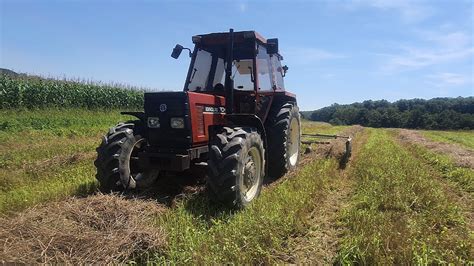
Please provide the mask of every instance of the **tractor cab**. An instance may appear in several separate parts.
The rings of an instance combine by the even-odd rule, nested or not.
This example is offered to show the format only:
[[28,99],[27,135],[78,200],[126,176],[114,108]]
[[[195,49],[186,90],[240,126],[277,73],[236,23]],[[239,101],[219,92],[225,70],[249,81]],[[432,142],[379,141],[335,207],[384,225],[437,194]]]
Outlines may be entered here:
[[284,92],[283,78],[288,68],[280,64],[283,58],[278,52],[278,39],[266,39],[254,31],[232,32],[224,33],[215,33],[193,36],[192,40],[195,45],[193,51],[178,44],[173,50],[172,57],[178,58],[182,51],[188,49],[191,61],[184,87],[184,91],[194,92],[225,96],[227,97],[226,105],[227,113],[237,113],[256,114],[264,121],[266,113],[261,111],[268,109],[269,99],[268,95],[274,92]]

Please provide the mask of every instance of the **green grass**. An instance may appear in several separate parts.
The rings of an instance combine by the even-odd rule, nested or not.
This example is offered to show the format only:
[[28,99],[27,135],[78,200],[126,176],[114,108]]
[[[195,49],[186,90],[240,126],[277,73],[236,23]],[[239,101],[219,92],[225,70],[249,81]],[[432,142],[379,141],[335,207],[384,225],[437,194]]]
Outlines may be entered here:
[[466,131],[420,131],[425,137],[434,141],[448,143],[458,144],[469,149],[474,150],[474,130]]
[[18,210],[41,202],[63,198],[72,195],[78,195],[92,191],[95,187],[95,169],[92,163],[95,153],[95,149],[100,142],[101,137],[109,128],[118,122],[128,120],[130,116],[123,116],[116,110],[98,110],[92,111],[76,109],[49,109],[32,111],[24,110],[0,110],[0,138],[0,212]]
[[[42,202],[84,193],[83,187],[93,187],[95,173],[92,164],[94,154],[101,137],[109,127],[120,121],[131,119],[131,117],[120,115],[118,110],[50,109],[42,110],[0,110],[0,211],[18,210]],[[325,133],[335,133],[345,127],[332,127],[326,124],[310,122],[312,123],[303,123],[303,128]],[[74,180],[70,179],[64,179],[64,175],[75,176]]]
[[357,181],[356,191],[349,207],[343,213],[341,223],[347,229],[342,241],[342,247],[338,257],[339,264],[424,264],[451,263],[462,264],[472,259],[472,239],[461,211],[444,193],[439,183],[432,174],[432,169],[394,141],[388,133],[382,130],[375,130],[359,154],[359,158],[354,167],[353,176]]
[[[199,195],[193,198],[180,202],[177,207],[158,219],[157,223],[160,227],[164,228],[168,235],[168,245],[156,258],[155,262],[183,264],[187,263],[210,264],[234,263],[242,264],[276,263],[280,260],[274,256],[275,252],[286,252],[287,238],[292,235],[301,233],[306,230],[308,215],[318,203],[319,195],[325,188],[328,182],[340,174],[338,167],[338,162],[334,159],[322,159],[310,162],[288,176],[281,182],[264,189],[259,198],[248,208],[240,212],[232,213],[218,208],[203,195]],[[303,122],[303,128],[328,133],[337,133],[345,127],[332,127],[326,124]]]
[[260,197],[248,209],[232,214],[225,211],[221,213],[202,195],[180,203],[178,207],[159,218],[158,224],[164,228],[168,235],[168,245],[156,259],[158,263],[169,262],[180,264],[187,263],[210,264],[231,262],[239,264],[250,264],[274,261],[274,251],[283,249],[287,237],[303,229],[305,218],[317,203],[315,195],[323,187],[323,183],[337,174],[337,162],[333,160],[314,161],[303,167],[294,175],[275,186],[265,189]]
[[[156,219],[157,223],[166,229],[168,237],[168,244],[165,250],[153,255],[153,259],[159,262],[169,261],[178,263],[195,262],[208,263],[231,262],[251,263],[274,260],[272,250],[282,250],[288,236],[303,229],[304,219],[316,203],[315,194],[321,189],[325,181],[337,174],[337,161],[330,159],[326,159],[309,163],[292,176],[279,184],[265,189],[261,196],[250,208],[238,213],[230,213],[209,202],[206,196],[202,194],[179,202],[177,206]],[[0,212],[13,212],[43,202],[62,199],[72,195],[83,195],[96,190],[95,171],[91,156],[103,133],[111,126],[128,118],[118,114],[118,111],[88,111],[77,109],[62,110],[48,109],[49,110],[26,111],[0,110]],[[314,123],[306,127],[324,133],[335,133],[344,128]],[[67,160],[73,155],[84,155],[72,161]]]
[[73,109],[45,109],[43,110],[0,110],[0,140],[4,141],[13,140],[16,138],[18,132],[36,132],[43,135],[66,136],[75,136],[79,135],[84,136],[95,134],[100,131],[117,123],[126,119],[133,119],[132,117],[120,115],[120,110],[95,110]]
[[311,134],[319,133],[320,134],[336,134],[349,127],[350,126],[334,126],[328,123],[309,121],[305,120],[302,124],[302,133]]
[[416,155],[422,158],[426,162],[434,168],[441,174],[441,176],[459,185],[460,188],[470,193],[474,193],[474,171],[471,169],[457,166],[449,156],[444,154],[435,153],[426,148],[419,145],[411,145],[407,147],[407,148]]
[[0,213],[10,211],[16,211],[47,201],[63,199],[69,196],[78,195],[86,195],[96,190],[97,184],[94,177],[95,169],[91,162],[82,162],[62,170],[56,172],[48,171],[41,179],[24,183],[20,186],[15,187],[9,190],[0,192]]
[[[472,185],[472,176],[463,174],[441,155],[434,155],[417,147],[407,149],[397,144],[388,133],[382,130],[373,130],[366,144],[361,150],[349,173],[357,182],[356,192],[349,207],[344,211],[340,226],[347,229],[338,259],[340,263],[386,264],[435,263],[443,262],[464,263],[472,257],[472,240],[466,227],[466,222],[459,209],[446,196],[432,175],[433,171],[460,184],[464,188],[469,190]],[[167,246],[148,257],[154,262],[183,264],[187,263],[212,264],[233,262],[239,264],[278,263],[275,252],[287,252],[287,239],[293,235],[302,235],[306,230],[308,214],[313,211],[328,181],[339,175],[338,162],[333,159],[323,159],[309,162],[288,177],[264,189],[261,196],[248,208],[239,212],[231,213],[210,202],[204,194],[195,195],[177,202],[177,206],[156,217],[155,223],[167,233]],[[95,171],[92,161],[100,137],[111,126],[130,117],[120,116],[118,111],[87,111],[78,109],[60,110],[50,109],[36,111],[0,110],[0,214],[17,211],[39,203],[67,198],[72,195],[84,195],[96,190]],[[336,134],[347,127],[343,126],[335,127],[324,123],[304,122],[302,126],[305,133],[317,133]]]

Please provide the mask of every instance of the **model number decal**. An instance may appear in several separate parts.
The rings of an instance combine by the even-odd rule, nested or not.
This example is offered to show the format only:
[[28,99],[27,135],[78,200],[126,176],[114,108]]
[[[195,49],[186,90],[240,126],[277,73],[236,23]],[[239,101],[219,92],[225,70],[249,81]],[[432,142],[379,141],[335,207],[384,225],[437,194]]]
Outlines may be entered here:
[[225,113],[226,111],[225,107],[219,107],[209,106],[205,106],[204,108],[204,112],[211,113]]

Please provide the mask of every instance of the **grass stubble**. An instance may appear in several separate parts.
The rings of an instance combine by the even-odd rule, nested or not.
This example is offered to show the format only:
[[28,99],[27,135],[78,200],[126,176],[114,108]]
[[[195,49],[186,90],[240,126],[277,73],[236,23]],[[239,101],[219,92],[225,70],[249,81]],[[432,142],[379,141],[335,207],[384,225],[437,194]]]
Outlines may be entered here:
[[44,110],[0,110],[0,213],[18,211],[42,202],[64,199],[70,196],[86,195],[96,190],[95,170],[91,160],[95,155],[95,148],[100,141],[101,136],[109,126],[129,118],[121,115],[117,111],[69,109],[65,110],[52,109]]
[[[340,167],[335,176],[324,180],[325,181],[314,199],[315,204],[312,206],[312,210],[305,218],[305,229],[287,238],[286,249],[282,252],[277,252],[278,264],[285,263],[309,265],[318,264],[334,264],[336,258],[339,250],[341,237],[344,231],[338,220],[342,210],[346,207],[350,198],[353,193],[355,180],[351,177],[352,166],[359,158],[359,150],[366,143],[371,131],[364,130],[362,127],[355,126],[338,133],[353,136],[353,142],[352,156],[348,162]],[[316,154],[320,152],[321,145],[315,149]],[[343,141],[335,144],[345,145]]]
[[357,182],[356,189],[350,205],[343,213],[341,217],[341,223],[346,229],[338,257],[338,263],[345,264],[413,264],[451,263],[462,264],[472,262],[473,236],[469,228],[467,219],[460,207],[446,195],[441,185],[432,175],[433,169],[396,142],[388,132],[378,129],[373,132],[367,143],[360,152],[360,159],[355,163],[353,175]]
[[460,145],[470,150],[474,150],[474,130],[444,131],[428,130],[424,130],[419,132],[425,137],[433,141]]
[[[47,149],[60,139],[65,141],[64,147],[75,142],[77,137],[93,138],[94,130],[89,133],[81,133],[81,128],[75,128],[74,124],[66,125],[58,118],[62,115],[57,113],[57,117],[51,116],[52,122],[49,129],[37,129],[27,125],[24,130],[4,129],[1,136],[6,140],[1,148],[17,155],[8,155],[3,157],[3,169],[7,171],[16,167],[32,172],[37,168],[37,174],[17,182],[6,182],[0,195],[0,210],[4,213],[2,234],[5,241],[2,258],[25,262],[33,262],[22,255],[23,253],[37,262],[104,262],[91,254],[99,254],[98,251],[86,249],[80,244],[91,235],[96,235],[98,245],[90,245],[92,249],[104,244],[103,240],[109,237],[112,231],[103,227],[96,227],[91,216],[96,216],[98,224],[104,223],[101,213],[109,211],[106,206],[90,208],[81,205],[90,205],[89,199],[93,201],[96,196],[74,199],[62,200],[72,195],[87,195],[95,190],[94,169],[89,159],[88,148],[81,147],[53,158],[47,159],[43,158],[56,152]],[[160,234],[160,244],[133,252],[118,252],[121,248],[104,249],[108,252],[105,262],[149,261],[182,263],[191,262],[239,262],[243,263],[273,261],[273,251],[282,248],[288,235],[304,228],[303,220],[314,204],[315,194],[320,188],[323,179],[334,175],[338,165],[337,159],[325,158],[317,161],[306,160],[303,167],[279,181],[277,185],[270,185],[251,207],[241,212],[230,212],[211,203],[203,193],[182,198],[171,208],[145,219],[148,229],[152,233],[158,230]],[[15,147],[13,134],[28,136],[38,134],[45,138],[32,142],[31,153],[21,159],[23,146]],[[70,161],[71,155],[83,154],[82,150],[87,155]],[[112,203],[112,210],[118,203],[107,199],[105,202]],[[133,228],[134,220],[130,216],[126,216]],[[110,218],[109,223],[122,219],[120,217]],[[120,228],[109,225],[113,229],[119,233]],[[81,145],[91,145],[91,142],[81,142]],[[136,239],[137,235],[130,233],[129,237]],[[78,255],[78,250],[83,250],[84,256]],[[105,230],[105,234],[99,234],[98,230]],[[116,118],[105,117],[104,121]],[[101,122],[97,122],[97,127],[101,127]],[[119,202],[130,200],[121,198]],[[81,214],[85,216],[84,222],[81,218]],[[52,144],[42,144],[48,141]],[[73,209],[76,213],[71,216]]]
[[[345,230],[336,241],[339,252],[336,257],[338,263],[432,263],[445,262],[464,263],[472,257],[472,237],[466,228],[466,221],[459,207],[447,198],[438,184],[431,179],[430,172],[435,166],[426,165],[392,140],[383,130],[371,130],[370,137],[357,155],[359,159],[350,165],[350,177],[355,187],[348,189],[354,192],[335,227]],[[306,157],[298,170],[264,189],[260,198],[248,208],[240,212],[230,212],[211,203],[203,193],[184,196],[172,208],[143,214],[147,233],[155,234],[153,241],[135,246],[128,246],[124,249],[119,245],[107,250],[106,262],[134,262],[211,263],[264,263],[281,262],[281,255],[288,251],[288,241],[293,236],[301,236],[311,231],[310,216],[315,216],[326,189],[335,189],[327,183],[340,177],[339,163],[335,158],[325,157],[316,160]],[[22,228],[10,216],[19,215],[18,221],[32,221],[22,225],[35,238],[28,239],[25,247],[41,254],[36,262],[100,262],[93,256],[82,257],[73,252],[83,247],[66,244],[56,237],[65,231],[67,227],[51,227],[49,238],[42,238],[34,233],[53,221],[46,218],[50,215],[68,215],[62,206],[69,195],[87,195],[95,190],[94,169],[89,157],[97,135],[110,125],[123,119],[115,114],[89,114],[96,121],[89,131],[75,122],[63,123],[60,112],[51,116],[48,128],[36,129],[34,119],[9,117],[7,125],[14,125],[18,120],[25,124],[22,130],[7,126],[0,132],[2,155],[0,174],[20,167],[17,177],[25,176],[25,180],[14,182],[4,181],[9,176],[3,173],[0,197],[0,211],[8,213],[3,223]],[[109,206],[87,209],[70,203],[77,216],[85,215],[91,219],[85,221],[89,229],[78,229],[96,235],[99,245],[107,245],[102,240],[112,233],[109,229],[119,232],[120,226],[95,227],[93,220],[101,221],[101,213],[108,210]],[[316,123],[304,123],[303,128],[308,132],[319,131],[327,133],[335,133],[344,129]],[[2,233],[12,248],[26,239],[11,238],[11,228],[4,227]],[[133,217],[123,214],[109,220],[122,224],[127,220],[131,221],[130,228],[138,227]],[[61,153],[64,148],[50,148],[56,142],[66,148],[75,143],[81,144]],[[15,139],[22,135],[28,144],[15,146]],[[84,225],[77,219],[72,221],[72,232]],[[33,208],[15,214],[11,213],[42,202],[48,202]],[[69,234],[63,234],[72,243],[83,243]],[[122,198],[113,207],[132,200]],[[28,136],[39,136],[38,141],[30,141]],[[23,153],[28,147],[31,144],[31,153]],[[75,254],[72,258],[60,252]],[[126,236],[134,238],[138,235],[130,233]],[[31,243],[41,243],[37,249]],[[56,158],[50,154],[58,154]]]
[[[154,262],[192,263],[204,264],[215,263],[226,263],[230,262],[239,264],[270,263],[281,262],[281,254],[288,250],[288,238],[293,235],[303,234],[307,229],[307,223],[309,215],[317,204],[327,181],[335,178],[339,173],[339,164],[343,149],[341,144],[339,148],[320,150],[303,158],[300,167],[295,171],[265,188],[261,196],[250,206],[244,210],[234,213],[217,208],[203,195],[178,203],[177,207],[159,218],[158,224],[163,227],[168,234],[168,244],[160,255],[155,258]],[[335,130],[323,125],[327,131],[337,132],[346,127],[341,127]],[[303,126],[305,132],[316,128]],[[361,129],[356,126],[356,132]],[[314,126],[321,127],[320,123]]]

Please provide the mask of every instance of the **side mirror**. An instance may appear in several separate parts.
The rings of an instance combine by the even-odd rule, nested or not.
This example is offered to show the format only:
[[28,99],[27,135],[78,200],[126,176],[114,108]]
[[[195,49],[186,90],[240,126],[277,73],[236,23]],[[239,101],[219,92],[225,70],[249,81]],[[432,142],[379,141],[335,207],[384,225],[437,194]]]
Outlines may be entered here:
[[289,69],[287,65],[285,65],[281,68],[283,69],[283,74],[282,72],[283,75],[281,76],[285,77],[288,70]]
[[268,39],[267,42],[267,53],[270,54],[274,54],[278,53],[278,39],[276,38],[272,39]]
[[178,44],[176,44],[176,45],[173,49],[171,56],[172,58],[177,59],[180,55],[184,47]]

